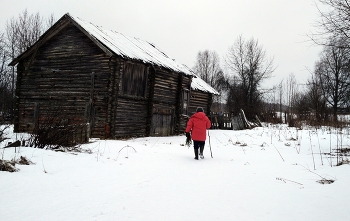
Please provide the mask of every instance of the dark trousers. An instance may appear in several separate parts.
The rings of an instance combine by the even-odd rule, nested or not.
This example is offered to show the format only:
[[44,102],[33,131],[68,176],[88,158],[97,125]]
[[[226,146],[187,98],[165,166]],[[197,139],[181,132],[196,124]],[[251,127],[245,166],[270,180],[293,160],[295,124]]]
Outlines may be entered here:
[[197,149],[200,148],[201,152],[203,151],[205,143],[205,141],[197,141],[193,140],[194,148],[195,150],[199,150]]
[[193,140],[194,147],[195,159],[198,160],[198,156],[199,150],[197,149],[200,149],[200,153],[202,157],[202,155],[205,143],[204,141],[197,141]]
[[[194,147],[195,159],[198,160],[198,153],[200,153],[202,160],[203,158],[203,153],[205,142],[206,141],[195,141],[194,139],[193,144],[194,142]],[[198,150],[199,149],[201,150]]]

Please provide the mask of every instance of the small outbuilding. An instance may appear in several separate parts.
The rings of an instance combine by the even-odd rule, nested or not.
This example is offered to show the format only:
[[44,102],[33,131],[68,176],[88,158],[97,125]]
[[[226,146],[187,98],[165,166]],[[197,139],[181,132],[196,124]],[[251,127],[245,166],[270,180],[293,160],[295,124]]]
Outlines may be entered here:
[[13,66],[17,65],[16,100],[15,105],[15,132],[32,132],[42,124],[49,119],[55,119],[55,125],[62,127],[69,125],[87,125],[87,130],[91,137],[106,138],[120,138],[136,136],[164,136],[182,133],[189,115],[194,111],[197,106],[202,106],[209,115],[213,95],[218,93],[194,74],[189,68],[176,62],[152,44],[137,38],[128,37],[120,33],[108,30],[67,14],[66,14],[42,35],[36,43],[9,64]]

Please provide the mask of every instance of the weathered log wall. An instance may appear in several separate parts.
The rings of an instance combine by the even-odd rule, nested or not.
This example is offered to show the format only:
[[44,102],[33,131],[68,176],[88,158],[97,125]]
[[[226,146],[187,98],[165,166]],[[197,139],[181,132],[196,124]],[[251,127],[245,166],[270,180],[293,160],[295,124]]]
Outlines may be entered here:
[[[119,90],[117,100],[116,115],[114,123],[115,130],[114,135],[117,138],[135,136],[166,136],[176,134],[176,123],[180,123],[180,114],[175,111],[181,109],[181,97],[183,75],[169,70],[158,67],[144,65],[147,72],[147,86],[145,96],[139,96],[124,94],[126,91],[122,76],[125,74],[123,66],[127,63],[129,64],[133,61],[128,61],[121,61],[120,66],[123,68],[120,68],[119,88],[124,88],[123,90]],[[190,79],[187,75],[185,82],[190,82]],[[133,78],[128,78],[128,82],[133,82]],[[133,63],[138,66],[143,64],[137,64],[137,60]],[[145,85],[140,85],[141,87]]]
[[203,108],[205,113],[209,116],[210,112],[211,102],[212,102],[212,98],[211,94],[195,90],[192,90],[190,96],[190,102],[188,110],[190,116],[196,112],[197,107],[201,107]]
[[114,128],[113,131],[113,138],[118,138],[146,136],[147,132],[147,118],[149,115],[148,111],[149,99],[148,85],[147,81],[143,82],[145,84],[139,87],[146,87],[146,91],[142,96],[130,95],[127,86],[134,87],[137,85],[128,85],[133,84],[135,79],[133,75],[128,76],[128,82],[123,82],[123,78],[125,73],[126,66],[134,65],[138,67],[142,66],[146,72],[146,76],[148,76],[149,68],[144,64],[139,63],[135,61],[134,62],[121,59],[118,59],[117,70],[116,74],[117,78],[115,81],[116,86],[115,95],[116,102],[113,108],[114,116],[113,120],[110,125]]
[[126,97],[120,95],[118,98],[118,104],[115,121],[115,138],[121,138],[135,136],[145,136],[146,130],[146,121],[147,115],[146,108],[147,104],[146,99],[138,99],[134,98]]
[[172,108],[175,108],[176,102],[176,98],[178,87],[178,74],[164,69],[158,69],[160,68],[156,69],[155,81],[154,90],[154,103],[158,103],[167,104]]
[[181,81],[182,75],[166,69],[156,68],[155,71],[154,96],[153,101],[153,112],[151,130],[151,135],[156,136],[162,136],[173,135],[176,131],[179,120],[179,115],[178,110],[181,104],[178,97],[181,92],[181,83],[179,86],[179,81]]
[[[180,102],[181,102],[181,111],[179,125],[178,130],[178,134],[180,134],[184,132],[187,125],[188,120],[191,115],[191,111],[189,106],[190,102],[191,84],[191,78],[183,77],[182,82],[182,98]],[[184,91],[188,92],[188,101],[184,101],[183,94]],[[187,108],[184,108],[184,105],[188,105],[187,106]],[[186,104],[184,103],[186,102]]]
[[188,119],[189,121],[190,116],[186,115],[181,115],[181,121],[179,133],[184,133],[187,125]]
[[[41,116],[37,119],[44,119],[44,115],[49,115],[58,112],[69,124],[82,123],[92,123],[92,136],[103,137],[105,132],[104,129],[107,113],[108,81],[110,73],[109,64],[109,57],[78,29],[72,25],[68,25],[66,28],[42,45],[30,56],[25,61],[21,61],[18,66],[18,76],[16,94],[18,98],[16,102],[17,119],[15,119],[15,130],[31,132],[39,121],[35,121],[34,114]],[[37,112],[33,113],[33,106],[37,105]]]
[[[183,100],[182,96],[183,90],[190,90],[190,76],[153,65],[108,54],[99,47],[80,30],[72,24],[62,25],[60,31],[47,35],[52,39],[41,39],[45,43],[38,45],[31,55],[19,61],[18,67],[18,76],[16,94],[17,98],[16,105],[15,132],[31,132],[50,116],[57,116],[57,125],[89,124],[92,137],[107,138],[119,138],[135,136],[145,136],[154,135],[161,136],[172,135],[183,131],[187,120],[182,115]],[[195,109],[199,104],[204,107],[206,95],[199,95],[200,101],[195,104]],[[128,84],[139,82],[141,88],[133,87],[129,90]],[[134,64],[138,73],[133,76]],[[124,75],[127,66],[128,76]],[[123,76],[125,82],[123,86]]]
[[160,105],[158,104],[154,106],[153,111],[152,121],[151,130],[151,136],[166,136],[173,135],[174,133],[174,122],[175,116],[174,109],[169,108],[165,105]]

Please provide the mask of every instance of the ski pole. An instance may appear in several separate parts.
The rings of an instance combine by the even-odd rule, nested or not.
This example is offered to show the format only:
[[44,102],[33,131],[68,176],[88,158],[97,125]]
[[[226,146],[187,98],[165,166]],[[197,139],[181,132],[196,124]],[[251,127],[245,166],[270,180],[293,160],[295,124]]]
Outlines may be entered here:
[[211,158],[213,158],[211,147],[210,141],[210,137],[209,130],[208,131],[209,145],[211,154]]

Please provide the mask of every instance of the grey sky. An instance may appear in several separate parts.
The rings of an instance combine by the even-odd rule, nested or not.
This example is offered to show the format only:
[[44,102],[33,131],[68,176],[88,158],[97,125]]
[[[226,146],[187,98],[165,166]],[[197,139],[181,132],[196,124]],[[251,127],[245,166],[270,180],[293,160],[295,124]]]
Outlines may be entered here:
[[31,13],[39,12],[42,16],[47,17],[53,13],[57,19],[67,13],[98,25],[133,37],[137,37],[155,44],[169,56],[192,68],[195,64],[197,51],[212,50],[217,52],[222,62],[230,46],[232,46],[240,34],[246,39],[256,38],[266,51],[268,57],[273,57],[276,68],[274,73],[275,77],[267,82],[269,86],[287,78],[290,73],[294,73],[300,83],[304,83],[310,75],[307,69],[312,70],[321,48],[312,45],[306,35],[314,29],[313,25],[319,16],[313,0],[173,0],[167,1],[161,0],[34,0],[0,0],[1,11],[0,16],[0,29],[4,31],[6,21],[12,17],[16,17],[26,9]]

